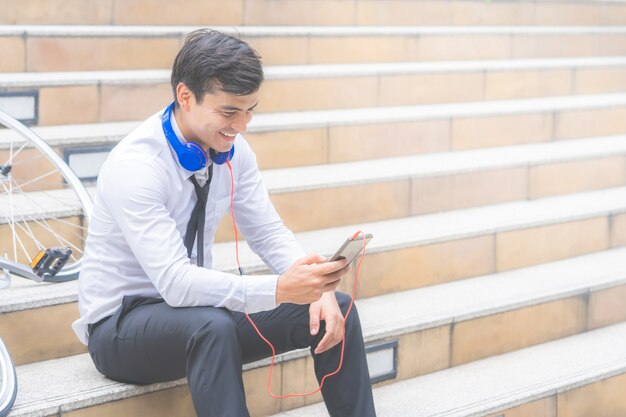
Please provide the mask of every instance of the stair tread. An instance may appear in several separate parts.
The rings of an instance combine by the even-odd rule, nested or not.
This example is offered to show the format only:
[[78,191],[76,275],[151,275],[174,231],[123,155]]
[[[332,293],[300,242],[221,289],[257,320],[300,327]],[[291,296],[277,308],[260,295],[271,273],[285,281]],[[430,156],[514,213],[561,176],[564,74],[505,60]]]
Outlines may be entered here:
[[[598,191],[588,192],[529,201],[523,201],[466,209],[362,224],[357,226],[345,226],[308,232],[297,233],[296,237],[307,253],[315,252],[329,256],[346,237],[353,235],[357,228],[369,233],[373,233],[375,237],[368,246],[368,253],[373,253],[400,249],[417,245],[422,245],[524,228],[543,226],[613,214],[626,212],[626,186]],[[30,307],[35,303],[54,303],[45,295],[47,286],[39,286],[35,296],[25,297],[19,293],[27,290],[16,288],[5,290],[1,309],[5,311],[19,310]],[[236,267],[234,242],[215,243],[213,250],[213,269],[235,272]],[[247,273],[266,272],[267,268],[260,258],[252,252],[246,243],[242,242],[239,249],[241,264]],[[75,296],[76,288],[72,282],[53,287],[51,291],[58,291],[63,300],[68,300]]]
[[[626,284],[626,249],[617,249],[537,266],[418,289],[379,296],[357,301],[366,341],[372,341],[486,315],[584,293],[590,290],[596,290]],[[144,387],[118,383],[104,378],[95,370],[87,354],[73,356],[21,366],[17,368],[20,381],[20,392],[12,415],[46,415],[53,414],[50,407],[82,407],[183,384],[184,380]],[[307,349],[280,356],[279,361],[308,356]],[[246,365],[245,370],[267,365],[267,359]],[[41,413],[43,409],[50,414]]]
[[[309,36],[375,36],[440,35],[512,34],[617,34],[626,33],[626,26],[482,26],[308,26],[211,26],[210,28],[229,34],[246,37]],[[161,25],[157,26],[141,25],[30,25],[0,25],[0,36],[62,36],[66,37],[107,36],[127,36],[146,37],[163,36],[171,37],[182,36],[203,26],[193,26]]]
[[[379,415],[385,416],[446,417],[467,417],[492,413],[524,403],[546,397],[626,372],[626,351],[622,348],[626,342],[626,322],[616,325],[477,361],[374,389],[375,404]],[[303,417],[327,415],[322,403],[277,414],[272,417]]]
[[[264,66],[264,75],[267,80],[322,77],[375,76],[409,74],[506,70],[530,70],[545,69],[610,67],[626,65],[626,57],[616,56],[587,57],[565,58],[490,60],[476,61],[410,62],[392,63],[293,65]],[[165,69],[143,69],[134,70],[39,72],[0,73],[0,87],[44,87],[69,85],[116,84],[137,84],[170,83],[171,70]]]
[[[302,129],[361,124],[408,122],[431,119],[444,119],[462,117],[482,117],[551,111],[593,110],[599,108],[617,107],[626,105],[626,92],[605,94],[547,97],[524,99],[418,105],[367,108],[263,113],[255,115],[248,127],[248,133],[258,133],[272,131]],[[136,121],[124,122],[33,127],[34,132],[46,139],[51,145],[61,145],[67,140],[70,144],[80,143],[80,137],[95,143],[105,142],[116,143],[141,122]],[[17,136],[14,132],[0,129],[0,146]]]

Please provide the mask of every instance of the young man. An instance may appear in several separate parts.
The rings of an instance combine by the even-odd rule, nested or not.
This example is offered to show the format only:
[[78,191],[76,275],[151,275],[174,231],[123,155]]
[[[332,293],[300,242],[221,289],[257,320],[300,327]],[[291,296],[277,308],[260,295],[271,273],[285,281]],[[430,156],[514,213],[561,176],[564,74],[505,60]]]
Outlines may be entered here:
[[[310,346],[318,380],[338,367],[341,350],[342,323],[350,298],[334,290],[346,272],[345,261],[327,262],[318,255],[306,256],[277,214],[261,182],[254,154],[242,136],[256,106],[263,77],[260,59],[246,43],[215,31],[199,30],[190,34],[174,63],[171,80],[175,99],[173,105],[149,118],[115,147],[100,172],[79,283],[79,303],[81,318],[72,326],[89,351],[98,370],[111,379],[143,385],[186,377],[198,417],[248,416],[242,378],[242,364],[266,357],[271,352],[242,314],[248,312],[263,334],[275,345],[277,353]],[[322,393],[331,416],[375,416],[374,408],[358,313],[353,309],[346,323],[346,345],[342,371],[326,380]],[[223,159],[231,160],[235,184],[234,205],[237,223],[251,247],[275,273],[263,276],[239,276],[211,269],[211,248],[217,225],[230,206],[231,175]]]

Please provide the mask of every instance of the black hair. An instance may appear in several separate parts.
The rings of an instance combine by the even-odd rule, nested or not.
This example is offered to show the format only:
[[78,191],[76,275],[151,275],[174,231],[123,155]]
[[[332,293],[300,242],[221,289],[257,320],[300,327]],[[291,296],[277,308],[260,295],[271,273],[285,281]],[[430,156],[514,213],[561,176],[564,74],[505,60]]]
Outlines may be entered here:
[[198,29],[188,35],[183,46],[177,55],[172,68],[171,81],[176,106],[179,106],[176,94],[176,89],[179,83],[184,83],[193,93],[197,102],[201,103],[205,94],[221,91],[237,95],[247,95],[258,91],[263,80],[263,71],[260,57],[255,50],[245,42],[241,40],[214,30],[204,29]]

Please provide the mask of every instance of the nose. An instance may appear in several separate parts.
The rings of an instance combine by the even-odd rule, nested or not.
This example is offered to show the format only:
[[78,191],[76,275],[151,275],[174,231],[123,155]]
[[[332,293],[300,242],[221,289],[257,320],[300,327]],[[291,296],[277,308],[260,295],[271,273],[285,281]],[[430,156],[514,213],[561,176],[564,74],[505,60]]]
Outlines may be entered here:
[[253,114],[251,111],[245,113],[241,112],[233,122],[230,127],[234,130],[238,132],[242,133],[246,132],[247,128],[247,124],[251,121]]

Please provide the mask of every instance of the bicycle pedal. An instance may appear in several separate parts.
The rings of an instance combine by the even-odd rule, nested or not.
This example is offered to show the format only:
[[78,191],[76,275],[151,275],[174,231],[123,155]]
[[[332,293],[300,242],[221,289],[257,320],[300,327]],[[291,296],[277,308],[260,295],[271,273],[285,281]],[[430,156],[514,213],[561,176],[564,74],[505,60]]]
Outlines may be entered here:
[[35,274],[45,279],[55,276],[63,267],[67,262],[72,253],[71,249],[64,247],[58,247],[41,250],[32,261],[30,266]]

